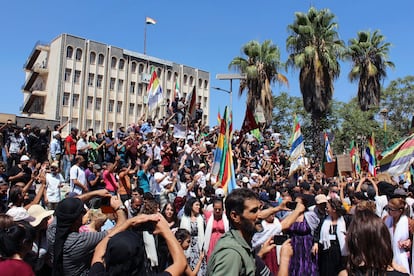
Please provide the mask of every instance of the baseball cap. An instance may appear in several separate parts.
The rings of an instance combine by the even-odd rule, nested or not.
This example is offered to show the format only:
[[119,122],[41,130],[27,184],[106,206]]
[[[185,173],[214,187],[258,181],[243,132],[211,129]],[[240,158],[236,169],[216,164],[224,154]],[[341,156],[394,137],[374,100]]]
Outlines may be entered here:
[[13,207],[7,211],[6,214],[13,218],[13,221],[17,222],[20,221],[24,221],[31,222],[35,220],[35,218],[31,216],[25,208],[21,207]]
[[215,196],[218,197],[223,198],[224,196],[224,190],[221,188],[217,188],[215,191]]
[[20,159],[20,161],[28,161],[31,159],[26,155],[22,155]]

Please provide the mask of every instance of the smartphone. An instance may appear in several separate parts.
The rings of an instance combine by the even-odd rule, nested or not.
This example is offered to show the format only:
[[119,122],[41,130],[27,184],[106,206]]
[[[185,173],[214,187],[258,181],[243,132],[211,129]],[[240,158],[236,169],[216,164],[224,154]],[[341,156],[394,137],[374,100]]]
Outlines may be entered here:
[[274,239],[274,243],[277,245],[282,245],[288,238],[289,240],[289,236],[287,235],[276,235],[272,238]]
[[294,210],[296,208],[297,204],[297,202],[293,201],[288,202],[286,203],[286,207],[291,210]]
[[115,213],[115,210],[111,207],[110,202],[110,197],[103,197],[105,198],[101,198],[101,201],[100,208],[102,212],[102,213],[107,214],[111,213]]

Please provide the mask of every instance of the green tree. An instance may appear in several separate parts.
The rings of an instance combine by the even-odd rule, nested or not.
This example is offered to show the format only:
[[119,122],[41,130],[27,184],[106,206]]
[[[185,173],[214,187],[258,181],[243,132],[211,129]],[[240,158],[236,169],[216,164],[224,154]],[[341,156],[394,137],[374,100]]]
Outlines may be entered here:
[[316,155],[321,159],[322,153],[322,145],[319,138],[321,133],[324,128],[322,121],[327,116],[334,91],[333,82],[340,75],[340,66],[338,61],[343,53],[344,47],[344,43],[338,38],[337,25],[333,20],[335,17],[327,8],[319,11],[312,6],[307,13],[299,12],[295,13],[295,20],[288,28],[290,34],[286,41],[287,50],[290,54],[287,63],[288,67],[296,68],[300,70],[299,78],[300,88],[303,98],[304,107],[307,112],[311,114],[313,135],[312,145]]
[[391,43],[384,43],[385,37],[377,30],[372,33],[368,31],[362,31],[357,33],[357,38],[349,40],[349,46],[345,54],[346,57],[352,61],[352,68],[349,74],[350,82],[359,81],[358,88],[358,99],[359,105],[362,111],[366,111],[374,106],[379,107],[381,88],[381,82],[386,76],[386,68],[389,67],[393,68],[394,64],[388,60],[388,54]]
[[272,95],[271,84],[278,82],[287,84],[288,82],[285,76],[279,73],[279,69],[283,67],[283,65],[280,61],[280,49],[269,40],[265,40],[262,45],[257,41],[250,41],[242,47],[242,51],[245,56],[246,57],[240,56],[234,58],[229,65],[229,69],[232,69],[241,73],[245,73],[247,77],[245,80],[241,80],[239,92],[241,94],[247,90],[247,107],[254,111],[262,110],[266,121],[266,125],[269,125],[271,121],[273,108],[273,99]]
[[389,146],[398,141],[409,134],[411,126],[411,121],[413,117],[414,95],[414,76],[407,76],[404,78],[399,78],[390,82],[386,89],[382,93],[381,101],[382,101],[381,105],[382,109],[386,109],[388,112],[386,120],[387,132],[387,145]]

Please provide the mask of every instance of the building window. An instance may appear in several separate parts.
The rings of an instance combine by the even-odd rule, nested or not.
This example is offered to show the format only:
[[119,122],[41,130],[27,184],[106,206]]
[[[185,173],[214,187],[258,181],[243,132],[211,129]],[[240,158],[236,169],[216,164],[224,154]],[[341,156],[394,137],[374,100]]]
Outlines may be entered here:
[[137,66],[136,62],[132,62],[131,67],[131,69],[132,73],[136,73]]
[[93,107],[93,98],[92,96],[88,96],[87,99],[87,109],[92,109]]
[[77,107],[78,107],[79,103],[79,95],[77,94],[73,94],[72,99],[72,106]]
[[101,88],[102,88],[103,75],[98,75],[97,78],[97,83],[96,87]]
[[94,82],[94,80],[95,74],[91,73],[89,73],[88,78],[88,86],[93,86]]
[[138,86],[138,95],[141,96],[142,94],[143,86],[144,85],[140,84]]
[[75,70],[74,79],[74,83],[78,83],[77,84],[81,81],[80,80],[81,71]]
[[167,72],[167,77],[168,81],[171,81],[172,76],[172,72],[170,71]]
[[133,115],[134,114],[135,104],[134,103],[130,103],[129,106],[129,115]]
[[65,69],[65,74],[64,78],[65,82],[70,82],[71,78],[71,74],[72,70],[68,68]]
[[133,94],[135,93],[135,90],[136,82],[131,82],[130,87],[130,93]]
[[68,106],[69,104],[69,100],[70,94],[66,92],[63,94],[63,96],[62,105],[64,106]]
[[118,92],[122,92],[123,90],[123,88],[124,80],[120,79],[118,81]]
[[114,109],[114,100],[109,100],[108,107],[108,112],[112,113]]
[[92,120],[91,119],[87,119],[86,122],[86,127],[89,128],[87,129],[92,128]]
[[122,109],[122,102],[120,101],[117,102],[116,111],[117,113],[121,113]]
[[103,54],[99,54],[98,59],[98,65],[99,65],[103,66],[104,64],[104,55]]
[[114,57],[112,57],[111,62],[111,68],[114,69],[116,68],[117,59]]
[[100,130],[101,128],[101,121],[99,120],[95,120],[95,124],[93,125],[95,125],[94,129],[96,130]]
[[120,70],[124,70],[125,62],[125,60],[124,59],[120,59],[119,62],[119,68]]
[[188,80],[188,76],[186,75],[184,75],[184,84],[186,85]]
[[67,50],[66,56],[68,59],[72,59],[73,53],[73,47],[69,46],[68,45]]
[[204,85],[204,89],[207,89],[208,87],[208,82],[209,81],[205,80]]
[[204,97],[204,108],[207,108],[207,97]]
[[82,57],[82,50],[78,48],[76,51],[76,53],[75,57],[77,61],[81,61]]
[[139,117],[142,113],[142,111],[143,105],[139,104],[137,106],[137,114]]
[[95,109],[97,110],[101,110],[101,106],[102,100],[101,98],[96,98],[95,103]]
[[157,70],[157,75],[160,79],[161,78],[162,72],[162,71],[159,67]]
[[142,73],[144,70],[144,65],[143,64],[139,64],[139,73]]
[[199,88],[202,88],[202,84],[203,82],[201,78],[198,80],[198,84]]
[[115,86],[115,78],[110,78],[110,82],[109,89],[111,91],[113,91]]
[[167,92],[166,99],[170,99],[171,95],[171,89],[167,89]]
[[90,55],[90,64],[95,64],[96,62],[96,53],[95,52],[91,52]]

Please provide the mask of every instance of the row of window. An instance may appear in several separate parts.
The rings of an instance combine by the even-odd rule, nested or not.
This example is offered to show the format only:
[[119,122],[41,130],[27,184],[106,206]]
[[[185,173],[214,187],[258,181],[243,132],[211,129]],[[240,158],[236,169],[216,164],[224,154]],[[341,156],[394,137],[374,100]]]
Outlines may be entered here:
[[[102,106],[102,99],[100,98],[96,98],[94,103],[94,101],[93,97],[89,96],[87,98],[87,104],[86,108],[89,110],[93,109],[99,111],[101,110]],[[117,112],[115,113],[121,113],[122,111],[123,102],[121,101],[117,101],[115,106],[115,101],[113,100],[109,100],[108,105],[108,112],[111,113],[115,111]],[[63,96],[63,106],[69,106],[70,97],[70,93],[65,92]],[[77,94],[73,94],[72,101],[72,106],[79,106],[79,95]],[[128,111],[129,115],[133,115],[134,113],[135,108],[135,104],[130,102]],[[142,111],[143,105],[141,104],[137,104],[138,113],[139,115]]]
[[[116,70],[118,62],[118,69],[124,70],[125,64],[125,59],[119,59],[119,63],[116,57],[111,57],[111,68]],[[194,80],[193,76],[188,77],[188,76],[184,74],[183,81],[186,86],[187,84],[191,86],[194,85]],[[72,46],[67,46],[66,57],[71,60],[73,57],[74,50]],[[78,62],[82,60],[82,50],[79,48],[77,48],[75,54],[75,58]],[[200,77],[198,87],[202,88],[204,83],[204,89],[208,89],[208,80],[203,81]],[[90,52],[90,64],[96,64],[96,52]],[[98,65],[103,66],[105,58],[103,54],[98,54]],[[133,61],[131,64],[131,69],[132,73],[136,73],[137,67],[137,63]],[[167,75],[168,81],[171,81],[172,76],[172,72],[168,70]],[[139,63],[139,73],[144,72],[144,65]],[[157,75],[161,78],[162,71],[159,67],[157,70]],[[178,74],[175,72],[174,77],[175,81],[178,77]]]

